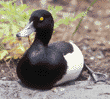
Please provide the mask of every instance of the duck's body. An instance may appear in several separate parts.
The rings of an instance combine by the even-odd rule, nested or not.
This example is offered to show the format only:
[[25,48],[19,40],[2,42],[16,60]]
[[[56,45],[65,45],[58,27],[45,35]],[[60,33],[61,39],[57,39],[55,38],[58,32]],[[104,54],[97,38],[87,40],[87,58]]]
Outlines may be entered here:
[[[54,84],[55,85],[59,84],[64,83],[67,81],[76,79],[80,74],[84,65],[84,59],[82,54],[80,50],[76,45],[72,43],[72,41],[69,43],[63,41],[61,42],[56,42],[45,47],[41,44],[37,44],[38,42],[36,44],[38,45],[34,46],[36,45],[30,47],[19,62],[17,68],[17,74],[21,81],[26,85],[30,87],[41,88],[45,89],[52,88]],[[65,49],[68,48],[67,50]],[[74,49],[73,47],[74,45]],[[74,60],[76,61],[73,61]]]
[[72,41],[68,42],[61,41],[53,43],[49,45],[48,46],[49,41],[51,38],[53,31],[54,22],[52,16],[48,11],[44,10],[37,10],[32,13],[28,24],[23,31],[19,32],[17,35],[17,37],[27,36],[33,32],[36,32],[35,40],[34,41],[30,48],[28,49],[22,58],[19,62],[17,68],[17,74],[20,79],[22,82],[23,83],[28,86],[31,87],[42,89],[52,88],[55,84],[59,84],[63,83],[67,81],[76,79],[80,74],[84,66],[84,58],[81,51],[80,50]]
[[66,73],[67,65],[66,61],[63,56],[60,52],[56,52],[54,49],[54,51],[50,48],[42,46],[43,45],[39,45],[35,47],[34,46],[35,50],[34,50],[32,46],[30,49],[29,48],[23,57],[20,61],[17,68],[17,72],[18,76],[24,84],[31,87],[40,88],[51,88],[54,84],[55,83],[60,79],[61,79],[64,74]]

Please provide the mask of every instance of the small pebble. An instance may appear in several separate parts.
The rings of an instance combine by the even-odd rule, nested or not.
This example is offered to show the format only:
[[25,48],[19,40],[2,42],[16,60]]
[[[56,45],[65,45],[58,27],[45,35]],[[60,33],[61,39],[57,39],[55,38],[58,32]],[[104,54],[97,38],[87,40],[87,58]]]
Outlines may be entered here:
[[17,99],[18,96],[17,92],[16,94],[15,92],[14,97],[16,97]]
[[101,22],[99,21],[95,21],[95,23],[93,24],[97,25],[101,25]]
[[89,27],[88,26],[84,26],[84,29],[89,29]]
[[106,25],[105,28],[108,29],[110,28],[110,25]]
[[6,78],[7,77],[3,77],[2,80],[5,80]]
[[102,52],[103,51],[99,51],[96,56],[98,58],[104,58],[104,56]]
[[61,88],[60,91],[64,91],[65,89],[66,88]]
[[93,56],[89,58],[92,60],[94,60],[96,58]]
[[57,93],[58,93],[58,90],[56,88],[52,88],[51,91]]
[[93,89],[93,87],[91,86],[86,86],[85,89]]
[[91,52],[93,51],[90,49],[88,49],[89,54]]

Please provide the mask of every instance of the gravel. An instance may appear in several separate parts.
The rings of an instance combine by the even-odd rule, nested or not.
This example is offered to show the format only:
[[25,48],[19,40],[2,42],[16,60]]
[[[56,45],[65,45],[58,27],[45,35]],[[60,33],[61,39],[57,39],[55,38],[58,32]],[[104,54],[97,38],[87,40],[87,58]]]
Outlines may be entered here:
[[95,84],[91,81],[75,81],[74,83],[74,81],[67,85],[63,86],[54,87],[53,89],[49,90],[40,90],[28,88],[24,86],[19,82],[21,81],[4,81],[0,80],[0,99],[110,99],[110,83],[108,82],[99,82]]

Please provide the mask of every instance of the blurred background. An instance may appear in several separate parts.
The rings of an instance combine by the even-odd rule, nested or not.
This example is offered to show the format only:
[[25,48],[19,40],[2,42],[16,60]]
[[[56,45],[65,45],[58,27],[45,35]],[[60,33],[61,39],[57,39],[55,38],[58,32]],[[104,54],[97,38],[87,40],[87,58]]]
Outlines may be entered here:
[[[50,43],[57,41],[67,41],[72,40],[78,45],[81,50],[83,54],[85,59],[85,63],[92,69],[97,72],[108,73],[109,76],[110,74],[110,1],[108,0],[97,0],[97,2],[93,5],[89,11],[89,13],[85,16],[78,29],[76,33],[72,36],[73,33],[80,20],[80,19],[75,20],[71,25],[65,25],[63,24],[56,28],[51,40]],[[56,6],[62,6],[63,8],[63,10],[62,10],[57,13],[58,17],[57,21],[58,20],[63,18],[65,14],[68,16],[72,16],[74,12],[75,16],[82,12],[82,11],[86,11],[87,9],[91,4],[94,0],[18,0],[16,1],[17,5],[24,4],[28,4],[26,5],[31,6],[27,9],[33,9],[31,8],[38,9],[45,9],[47,10],[49,5]],[[10,74],[10,77],[8,77],[5,79],[12,80],[16,80],[16,76],[14,76]],[[4,65],[0,67],[0,69],[5,71],[6,68],[3,67]],[[1,78],[5,76],[4,74],[1,74]],[[10,68],[14,70],[12,71],[15,72],[15,70],[16,69]],[[9,0],[5,0],[3,1],[7,1]],[[9,70],[10,69],[6,70],[9,71]],[[9,75],[8,73],[7,75]],[[86,75],[85,73],[84,75]]]

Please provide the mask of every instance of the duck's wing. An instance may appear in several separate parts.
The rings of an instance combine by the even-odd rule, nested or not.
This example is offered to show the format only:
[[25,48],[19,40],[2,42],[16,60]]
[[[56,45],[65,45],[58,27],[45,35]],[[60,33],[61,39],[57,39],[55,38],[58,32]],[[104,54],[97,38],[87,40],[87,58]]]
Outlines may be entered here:
[[55,42],[49,45],[48,47],[52,49],[62,53],[64,55],[69,54],[67,53],[72,53],[74,50],[73,46],[69,43],[64,41],[59,41]]
[[56,83],[56,84],[60,84],[67,81],[72,80],[74,80],[78,78],[81,73],[82,70],[84,65],[84,58],[82,53],[78,47],[71,41],[67,43],[68,42],[61,41],[63,42],[56,42],[52,44],[49,45],[49,48],[51,48],[55,50],[60,51],[63,55],[65,59],[67,62],[67,68],[68,66],[67,71],[66,73],[61,80]]

